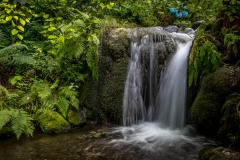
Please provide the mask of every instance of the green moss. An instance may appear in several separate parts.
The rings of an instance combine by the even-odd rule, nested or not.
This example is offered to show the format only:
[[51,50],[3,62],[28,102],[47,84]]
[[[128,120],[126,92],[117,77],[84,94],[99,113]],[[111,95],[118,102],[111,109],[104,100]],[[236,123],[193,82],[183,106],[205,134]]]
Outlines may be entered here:
[[217,130],[219,129],[220,123],[221,113],[221,109],[224,103],[225,97],[229,94],[230,88],[230,82],[228,76],[229,69],[225,67],[218,69],[217,71],[206,76],[203,79],[200,90],[192,106],[191,111],[191,117],[193,121],[201,131],[210,134],[216,134]]
[[38,112],[36,116],[36,121],[39,123],[40,127],[44,133],[54,133],[61,132],[68,128],[69,128],[69,123],[58,113],[54,111],[48,110],[42,110]]
[[236,147],[240,148],[240,144],[239,140],[240,136],[240,102],[240,94],[236,93],[233,93],[227,97],[222,109],[222,114],[223,116],[221,120],[221,126],[219,130],[218,134],[222,141],[226,142],[227,143],[231,143]]
[[75,126],[79,126],[84,124],[85,122],[86,124],[86,119],[85,112],[83,111],[79,111],[69,110],[67,117],[68,121],[69,122],[73,125]]

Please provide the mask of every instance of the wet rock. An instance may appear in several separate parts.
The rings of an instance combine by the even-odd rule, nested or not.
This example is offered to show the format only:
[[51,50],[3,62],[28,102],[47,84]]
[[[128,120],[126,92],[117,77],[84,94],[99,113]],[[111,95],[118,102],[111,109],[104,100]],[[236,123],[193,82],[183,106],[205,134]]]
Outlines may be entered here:
[[65,130],[69,129],[69,123],[57,112],[49,110],[44,110],[46,111],[38,112],[38,114],[36,116],[36,120],[39,124],[41,129],[44,133],[57,133],[67,131]]
[[79,126],[82,125],[86,123],[86,115],[85,110],[81,109],[83,110],[76,111],[71,109],[71,111],[70,109],[67,116],[68,122],[75,126]]
[[221,113],[222,107],[225,101],[225,97],[230,93],[230,86],[231,88],[229,77],[229,72],[232,70],[226,67],[222,67],[215,72],[211,73],[204,77],[201,86],[200,90],[191,108],[191,117],[193,121],[196,125],[199,130],[208,134],[215,135],[217,132],[220,126]]
[[221,147],[207,147],[200,150],[199,155],[199,160],[240,160],[240,152],[239,152],[229,149]]
[[223,141],[228,144],[231,144],[232,146],[240,148],[240,106],[240,94],[236,93],[233,93],[227,97],[222,109],[222,113],[223,117],[221,119],[221,126],[218,132],[218,134],[222,141]]
[[[154,44],[154,50],[158,56],[159,66],[159,73],[165,61],[172,53],[174,53],[176,48],[175,43],[168,32],[164,31],[162,27],[151,27],[149,28],[118,28],[104,31],[101,37],[101,41],[99,57],[99,81],[94,83],[90,82],[89,85],[90,90],[88,95],[85,99],[84,103],[88,111],[88,118],[91,119],[104,122],[111,122],[120,124],[122,117],[122,109],[124,90],[125,83],[127,75],[129,59],[131,55],[131,42],[134,42],[140,45],[142,41],[148,41],[150,35]],[[149,57],[148,53],[146,51],[146,57]],[[148,49],[147,44],[144,48]]]
[[176,26],[169,26],[167,27],[166,27],[163,29],[170,33],[175,32],[179,32],[180,30],[181,29]]
[[201,21],[197,21],[192,23],[192,27],[195,31],[202,23],[205,23],[205,21],[203,20]]

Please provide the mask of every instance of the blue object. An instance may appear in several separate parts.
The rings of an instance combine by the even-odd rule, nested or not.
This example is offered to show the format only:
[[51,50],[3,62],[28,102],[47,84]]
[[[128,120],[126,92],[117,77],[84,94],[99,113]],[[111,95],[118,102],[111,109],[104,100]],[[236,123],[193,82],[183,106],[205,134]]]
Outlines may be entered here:
[[186,5],[182,4],[184,5],[180,6],[184,9],[186,9]]
[[183,16],[182,17],[182,12],[176,12],[175,15],[177,18],[182,18]]
[[184,17],[184,18],[188,17],[188,12],[187,11],[183,11],[182,13],[182,17]]
[[170,8],[170,13],[176,13],[178,11],[174,8]]

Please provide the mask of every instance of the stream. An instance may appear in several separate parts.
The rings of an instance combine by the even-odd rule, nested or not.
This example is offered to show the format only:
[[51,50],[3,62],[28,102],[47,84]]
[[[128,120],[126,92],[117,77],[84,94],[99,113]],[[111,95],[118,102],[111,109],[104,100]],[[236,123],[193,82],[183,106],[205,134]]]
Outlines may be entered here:
[[[193,160],[197,159],[199,150],[206,145],[213,144],[213,142],[201,136],[197,135],[191,127],[186,127],[182,136],[182,132],[161,132],[157,134],[153,131],[160,131],[156,125],[152,124],[153,126],[149,128],[152,125],[143,125],[149,127],[141,129],[150,130],[152,134],[141,138],[148,141],[136,143],[128,141],[130,139],[131,135],[136,137],[136,134],[134,135],[134,129],[139,130],[140,128],[128,127],[114,127],[110,126],[88,125],[80,129],[74,129],[69,132],[55,135],[35,134],[33,138],[22,137],[18,141],[14,136],[9,138],[1,139],[0,148],[0,159],[3,160],[140,160],[138,159],[145,160]],[[172,137],[171,142],[163,140],[171,138]],[[143,148],[143,146],[147,147],[151,146],[155,148]],[[176,141],[172,140],[176,137]],[[179,135],[174,137],[173,135]]]

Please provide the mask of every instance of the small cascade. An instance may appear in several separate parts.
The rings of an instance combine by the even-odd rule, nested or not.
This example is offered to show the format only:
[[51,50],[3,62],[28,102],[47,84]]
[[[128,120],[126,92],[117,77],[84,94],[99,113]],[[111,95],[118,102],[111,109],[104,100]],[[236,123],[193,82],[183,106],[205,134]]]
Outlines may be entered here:
[[190,48],[192,44],[192,40],[184,34],[180,34],[172,33],[173,37],[181,38],[186,42],[182,42],[176,39],[177,45],[177,49],[175,54],[171,57],[169,62],[167,63],[166,68],[163,72],[160,82],[160,88],[156,100],[156,104],[158,112],[157,111],[158,120],[161,124],[165,126],[173,129],[178,128],[184,128],[185,112],[186,100],[187,78],[187,69],[188,55]]
[[[149,122],[158,122],[160,125],[171,128],[182,128],[184,125],[186,94],[187,59],[193,38],[192,38],[186,34],[176,33],[171,33],[170,35],[176,43],[176,52],[171,56],[169,61],[165,65],[164,69],[159,66],[161,66],[158,62],[159,56],[156,52],[156,41],[160,39],[156,35],[152,34],[143,36],[140,42],[131,42],[131,58],[125,87],[123,103],[123,122],[124,126],[128,126],[142,122],[148,121]],[[162,73],[158,71],[162,69]],[[162,45],[163,49],[166,46]]]

